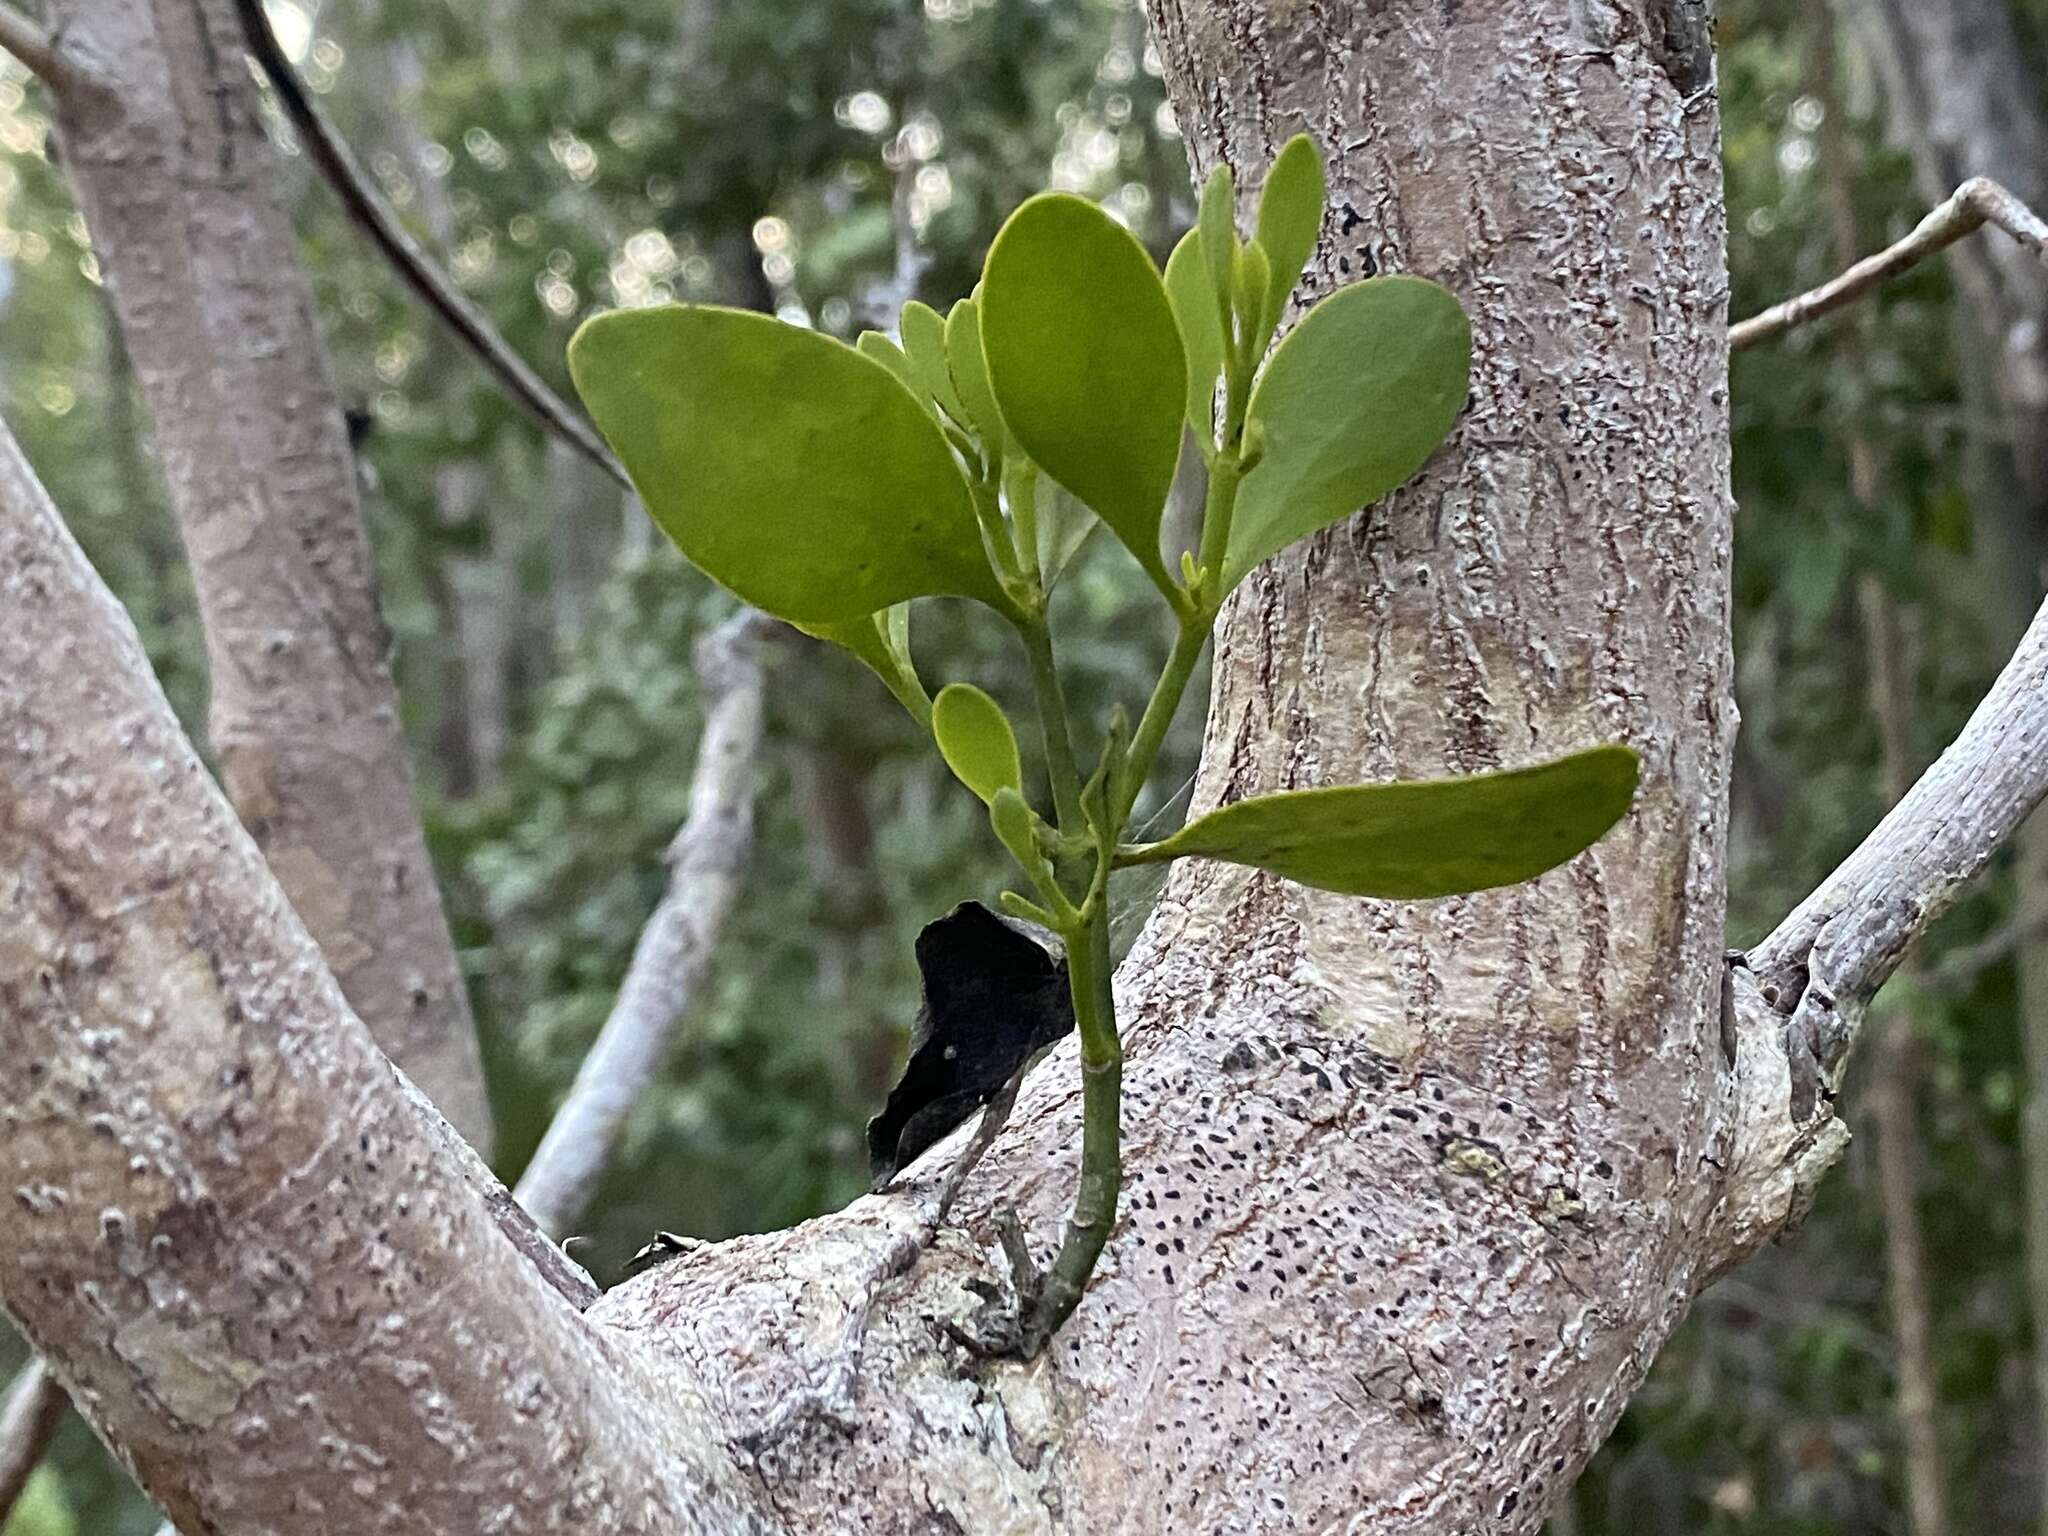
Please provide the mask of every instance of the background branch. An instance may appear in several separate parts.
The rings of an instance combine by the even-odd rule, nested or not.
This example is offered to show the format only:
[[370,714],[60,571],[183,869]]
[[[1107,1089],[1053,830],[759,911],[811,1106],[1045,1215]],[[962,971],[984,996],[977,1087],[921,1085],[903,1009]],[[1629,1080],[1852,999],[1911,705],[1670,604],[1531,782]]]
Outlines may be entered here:
[[0,1406],[0,1529],[4,1529],[33,1472],[46,1453],[68,1406],[68,1397],[40,1359],[34,1359],[17,1374]]
[[61,82],[68,69],[68,63],[46,28],[16,7],[0,0],[0,49],[12,54],[35,74],[53,86]]
[[1932,210],[1906,238],[1855,264],[1826,284],[1787,300],[1731,327],[1729,347],[1737,351],[1767,341],[1842,307],[1986,225],[2002,230],[2040,258],[2048,262],[2048,225],[2005,187],[1979,176],[1963,183],[1952,196]]
[[699,990],[751,856],[753,779],[762,736],[763,648],[773,621],[745,609],[699,640],[694,658],[707,711],[692,784],[690,813],[665,854],[671,871],[669,887],[643,930],[611,1014],[515,1191],[515,1198],[549,1236],[559,1239],[585,1211],[629,1111],[654,1076],[674,1030]]
[[1957,738],[1856,851],[1748,957],[1762,1001],[1782,1015],[1785,1050],[1791,1064],[1793,1117],[1805,1122],[1823,1089],[1831,1092],[1867,1005],[1900,962],[1909,945],[1942,914],[2048,793],[2048,604],[2042,606],[2005,669]]
[[630,491],[630,482],[622,466],[582,415],[560,398],[494,329],[489,321],[421,247],[367,178],[342,138],[317,107],[277,42],[259,0],[236,0],[250,49],[275,91],[314,163],[353,220],[422,303],[436,315],[508,393],[537,422]]

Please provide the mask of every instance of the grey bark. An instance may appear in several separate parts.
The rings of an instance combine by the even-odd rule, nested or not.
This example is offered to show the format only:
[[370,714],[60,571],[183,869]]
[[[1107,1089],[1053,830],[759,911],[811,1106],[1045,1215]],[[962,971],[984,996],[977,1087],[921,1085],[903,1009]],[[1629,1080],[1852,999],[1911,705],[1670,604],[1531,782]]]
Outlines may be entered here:
[[[789,1531],[1530,1533],[1564,1492],[1703,1283],[1785,1228],[1842,1142],[1826,1098],[1795,1116],[1786,1029],[1826,954],[1845,1019],[2048,784],[2048,614],[1957,745],[1765,952],[1775,1003],[1739,972],[1732,1039],[1721,1027],[1724,825],[1730,741],[1725,287],[1716,115],[1686,4],[1511,0],[1482,5],[1158,1],[1153,12],[1179,116],[1201,169],[1226,153],[1248,184],[1296,126],[1319,133],[1336,162],[1315,287],[1396,268],[1444,278],[1472,310],[1477,347],[1472,402],[1453,439],[1412,487],[1253,576],[1223,620],[1198,805],[1269,788],[1508,765],[1618,736],[1643,752],[1645,783],[1634,812],[1600,847],[1529,887],[1416,906],[1341,899],[1219,866],[1180,866],[1117,983],[1127,1030],[1128,1202],[1081,1310],[1033,1364],[968,1359],[947,1334],[1001,1284],[996,1212],[1010,1203],[1043,1248],[1068,1203],[1079,1101],[1071,1046],[1041,1065],[935,1241],[923,1243],[956,1137],[910,1170],[902,1187],[800,1228],[693,1250],[574,1315],[486,1234],[416,1112],[393,1102],[304,937],[154,706],[78,694],[134,684],[133,646],[82,569],[38,554],[16,600],[62,613],[0,643],[0,772],[38,797],[0,824],[0,868],[18,869],[0,986],[0,1105],[30,1103],[47,1124],[0,1118],[0,1173],[36,1198],[0,1206],[0,1294],[149,1479],[225,1533],[271,1531],[276,1499],[316,1500],[336,1536],[388,1528],[402,1476],[409,1529],[473,1530],[482,1498],[506,1500],[503,1531],[642,1529],[604,1507],[564,1522],[563,1480],[688,1526],[694,1499],[744,1487],[772,1527]],[[95,1138],[88,1105],[8,1079],[40,1059],[113,1101],[114,1138]],[[331,1308],[310,1274],[401,1288],[389,1307]],[[320,1415],[386,1460],[322,1462]],[[502,1415],[511,1382],[542,1387],[516,1431]],[[266,1293],[303,1305],[272,1342]],[[852,1414],[785,1415],[783,1405],[829,1398]],[[381,1154],[376,1178],[356,1164],[359,1124]],[[442,1439],[434,1410],[486,1426]],[[260,1465],[241,1429],[265,1416]]]
[[669,1379],[631,1338],[597,1331],[505,1236],[475,1186],[469,1150],[404,1083],[351,1012],[307,930],[172,718],[132,626],[59,523],[12,440],[0,434],[0,786],[0,1278],[0,1300],[145,1490],[183,1530],[228,1533],[423,1531],[721,1533],[752,1529],[706,1427],[705,1407],[684,1377]]
[[199,593],[211,672],[210,734],[230,797],[316,937],[352,1003],[386,1048],[474,1143],[488,1147],[490,1123],[468,1003],[420,829],[340,404],[327,373],[292,229],[273,189],[275,161],[258,121],[233,0],[53,0],[50,17],[74,66],[54,96],[65,154],[155,427],[154,436]]

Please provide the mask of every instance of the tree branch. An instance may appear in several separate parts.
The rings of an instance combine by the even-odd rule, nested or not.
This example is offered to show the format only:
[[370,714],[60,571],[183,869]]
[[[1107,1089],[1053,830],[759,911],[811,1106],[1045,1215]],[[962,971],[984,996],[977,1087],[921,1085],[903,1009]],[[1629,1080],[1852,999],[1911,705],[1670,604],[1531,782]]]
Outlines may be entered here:
[[1917,938],[1942,915],[2048,793],[2048,604],[2043,604],[2009,662],[1957,738],[1847,860],[1728,975],[1737,1111],[1717,1243],[1704,1270],[1709,1278],[1740,1261],[1802,1214],[1848,1137],[1830,1107],[1847,1054],[1877,993]]
[[275,91],[314,163],[351,218],[421,302],[435,314],[532,419],[630,490],[630,481],[623,468],[588,422],[549,388],[413,238],[358,165],[345,142],[320,111],[276,41],[260,0],[236,0],[250,49]]
[[1793,1110],[1798,1119],[1808,1118],[1821,1091],[1831,1091],[1867,1004],[1894,971],[1911,943],[1941,916],[2048,792],[2048,604],[2044,604],[2008,664],[1959,736],[1841,867],[1794,911],[1748,958],[1764,1002],[1782,1012],[1786,1051],[1793,1067]]
[[1765,342],[1841,308],[1986,225],[2002,230],[2038,257],[2048,262],[2048,225],[2005,187],[1979,176],[1963,183],[1951,197],[1931,211],[1909,235],[1882,251],[1863,259],[1826,284],[1780,303],[1730,328],[1729,347],[1734,352]]
[[354,1016],[307,930],[170,712],[132,625],[63,527],[10,435],[0,433],[0,861],[0,1188],[0,1298],[170,1520],[188,1530],[299,1529],[309,1508],[328,1531],[490,1528],[514,1536],[582,1529],[711,1533],[748,1529],[750,1507],[690,1372],[599,1334],[505,1240],[451,1146]]
[[672,876],[667,891],[644,928],[610,1016],[515,1191],[515,1198],[551,1237],[563,1236],[586,1208],[628,1113],[654,1075],[672,1035],[698,992],[751,856],[753,776],[762,733],[763,667],[761,652],[771,622],[753,610],[744,610],[698,641],[695,658],[706,715],[692,787],[690,813],[666,852]]
[[68,1406],[68,1397],[40,1359],[33,1360],[18,1373],[0,1406],[0,1529],[4,1529],[30,1478],[45,1455]]
[[0,1],[0,49],[13,55],[32,72],[52,85],[60,83],[68,69],[68,62],[46,28],[13,5]]

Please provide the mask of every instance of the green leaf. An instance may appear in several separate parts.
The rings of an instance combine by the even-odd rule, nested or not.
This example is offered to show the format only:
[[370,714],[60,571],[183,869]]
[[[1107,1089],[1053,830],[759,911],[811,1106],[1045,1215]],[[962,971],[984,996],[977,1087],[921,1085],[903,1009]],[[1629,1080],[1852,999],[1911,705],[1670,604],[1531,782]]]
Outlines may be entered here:
[[1640,767],[1634,750],[1611,744],[1523,769],[1462,778],[1296,791],[1243,801],[1206,815],[1162,842],[1122,857],[1127,865],[1196,855],[1259,868],[1314,888],[1387,899],[1425,899],[1518,883],[1564,863],[1599,839],[1630,808]]
[[1238,241],[1235,226],[1235,192],[1233,171],[1227,163],[1219,162],[1213,169],[1201,192],[1196,227],[1210,280],[1213,301],[1221,315],[1228,307]]
[[970,684],[954,683],[942,689],[933,702],[931,727],[942,756],[957,778],[984,801],[992,805],[998,791],[1005,788],[1021,792],[1022,771],[1016,737],[1002,709],[988,694]]
[[1315,247],[1325,201],[1325,175],[1321,156],[1314,142],[1304,133],[1289,140],[1272,162],[1262,187],[1255,240],[1268,256],[1270,289],[1260,334],[1270,338],[1282,310]]
[[912,300],[904,304],[899,316],[899,328],[910,365],[925,394],[934,400],[962,425],[970,423],[963,403],[954,387],[947,354],[946,323],[936,310],[918,301]]
[[967,415],[966,424],[974,429],[990,459],[1005,453],[1007,433],[989,383],[976,301],[972,297],[958,300],[946,320],[945,340],[950,376]]
[[621,310],[589,320],[569,344],[570,371],[592,416],[621,459],[654,519],[694,564],[748,602],[792,623],[819,625],[854,619],[918,595],[968,595],[1006,612],[1009,605],[989,567],[967,487],[937,425],[885,366],[834,339],[751,312],[694,305]]
[[1276,348],[1252,393],[1247,416],[1263,443],[1263,456],[1242,482],[1231,527],[1223,584],[1226,591],[1257,565],[1297,540],[1377,500],[1411,476],[1447,434],[1465,400],[1470,362],[1470,331],[1464,313],[1447,289],[1422,279],[1390,275],[1347,286],[1310,309]]
[[928,725],[933,707],[915,671],[908,649],[909,604],[903,602],[885,611],[842,622],[795,626],[811,636],[844,647],[871,669],[901,704],[919,723]]
[[889,337],[874,331],[863,331],[856,340],[856,350],[882,365],[923,404],[925,392],[903,349]]
[[1180,450],[1186,371],[1177,324],[1158,273],[1138,241],[1091,202],[1056,192],[1031,198],[1009,218],[990,249],[981,290],[980,319],[990,383],[1010,434],[1032,459],[1101,516],[1161,588],[1169,587],[1159,553],[1161,514]]
[[1215,391],[1222,368],[1224,341],[1214,293],[1198,229],[1190,229],[1175,246],[1165,267],[1165,284],[1180,332],[1187,364],[1186,423],[1202,441],[1215,441]]

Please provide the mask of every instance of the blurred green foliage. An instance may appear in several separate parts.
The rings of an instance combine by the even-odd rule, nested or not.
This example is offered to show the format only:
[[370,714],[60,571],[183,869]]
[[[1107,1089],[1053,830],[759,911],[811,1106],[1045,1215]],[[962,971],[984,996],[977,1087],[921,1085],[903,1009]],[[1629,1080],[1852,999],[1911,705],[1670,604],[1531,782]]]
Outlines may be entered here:
[[[332,0],[317,14],[283,0],[278,31],[382,188],[518,350],[561,387],[563,344],[588,312],[672,294],[759,306],[850,336],[914,295],[944,305],[968,290],[1003,211],[1052,184],[1104,199],[1161,258],[1195,212],[1138,11],[1128,0],[765,0],[751,7],[650,1]],[[684,813],[699,721],[689,643],[730,601],[688,575],[608,482],[552,451],[390,279],[295,156],[286,165],[338,379],[361,429],[360,460],[435,851],[483,1024],[505,1175],[516,1175],[604,1017]],[[888,1085],[916,1002],[909,941],[924,920],[1001,879],[981,815],[856,662],[793,637],[776,660],[755,859],[715,977],[599,1195],[582,1255],[605,1281],[655,1226],[712,1237],[781,1225],[846,1200],[864,1185],[859,1129]],[[1824,324],[1738,358],[1734,371],[1739,748],[1731,941],[1757,937],[1864,833],[1884,808],[1855,587],[1874,573],[1917,634],[1917,751],[1931,759],[1996,670],[1994,622],[1977,599],[1970,454],[1994,428],[1972,416],[1957,369],[1957,301],[1938,263],[1883,291],[1861,322]],[[1579,1489],[1560,1531],[1636,1536],[1875,1536],[1904,1528],[1875,1174],[1856,1152],[1799,1235],[1705,1295]],[[203,723],[204,654],[137,401],[32,83],[0,71],[0,403],[94,560],[126,601],[181,716]],[[1962,985],[1913,995],[1924,1043],[1922,1219],[1931,1260],[1943,1443],[1961,1528],[2038,1521],[2042,1455],[2030,1394],[2019,1224],[2021,1074],[2010,964],[1995,963]],[[1921,212],[1870,82],[1849,56],[1824,101],[1806,8],[1725,0],[1718,32],[1737,316],[1819,281],[1837,268],[1819,140],[1830,109],[1859,152],[1851,193],[1866,239],[1900,235]],[[1169,638],[1126,554],[1096,539],[1060,591],[1075,712],[1093,719],[1156,673]],[[1022,658],[954,604],[929,604],[914,640],[928,680],[974,679],[1014,714],[1029,711]],[[79,1531],[148,1536],[149,1510],[74,1420],[52,1460]],[[2003,926],[2012,893],[1995,874],[1938,931],[1931,958]],[[1139,818],[1168,831],[1196,742],[1184,719]],[[1849,493],[1850,435],[1879,445],[1884,494],[1868,509]],[[2034,58],[2047,60],[2048,0],[2013,0]]]

